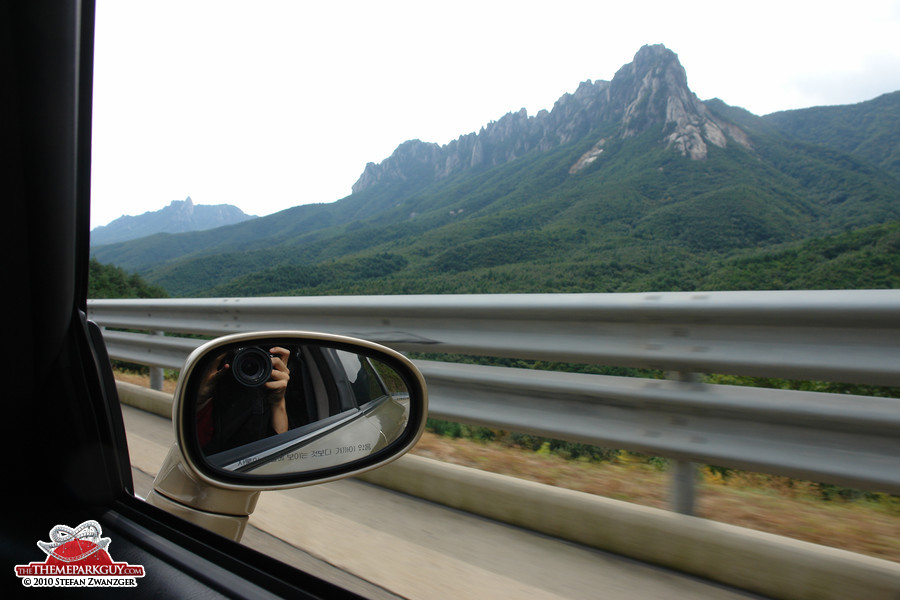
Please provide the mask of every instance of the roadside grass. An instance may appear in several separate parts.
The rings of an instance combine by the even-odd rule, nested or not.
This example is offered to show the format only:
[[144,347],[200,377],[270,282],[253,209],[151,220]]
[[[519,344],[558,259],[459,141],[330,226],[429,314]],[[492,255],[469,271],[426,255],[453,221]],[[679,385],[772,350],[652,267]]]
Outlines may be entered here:
[[[698,474],[697,515],[708,519],[851,551],[900,563],[900,498],[883,494],[876,501],[866,497],[846,499],[839,496],[823,499],[820,484],[763,474],[731,471],[723,478],[721,470],[701,467]],[[666,509],[670,476],[658,461],[648,462],[648,457],[625,452],[610,461],[571,460],[551,453],[544,453],[513,447],[497,441],[444,437],[427,430],[419,443],[411,452],[416,455],[642,505]]]

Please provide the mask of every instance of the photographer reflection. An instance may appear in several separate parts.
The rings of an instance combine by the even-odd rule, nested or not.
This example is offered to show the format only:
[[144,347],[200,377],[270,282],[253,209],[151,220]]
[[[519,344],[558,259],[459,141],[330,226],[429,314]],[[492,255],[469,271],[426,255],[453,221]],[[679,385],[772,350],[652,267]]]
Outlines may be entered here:
[[197,393],[197,431],[201,447],[206,454],[220,452],[288,431],[289,425],[284,396],[291,378],[288,366],[291,351],[279,346],[265,350],[255,347],[242,348],[235,351],[218,355],[206,365],[202,381]]

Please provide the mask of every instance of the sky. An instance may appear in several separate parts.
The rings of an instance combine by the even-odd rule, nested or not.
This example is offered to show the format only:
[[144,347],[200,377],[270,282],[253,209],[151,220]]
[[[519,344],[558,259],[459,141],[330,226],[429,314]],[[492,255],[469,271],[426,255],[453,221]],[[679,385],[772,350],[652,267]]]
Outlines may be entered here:
[[382,162],[401,143],[414,138],[443,145],[523,107],[532,116],[587,80],[609,80],[645,44],[662,43],[678,55],[692,91],[701,99],[718,98],[759,115],[790,109],[861,102],[900,88],[900,0],[813,1],[753,0],[604,2],[600,0],[459,0],[439,2],[402,0],[311,2],[296,0],[96,0],[91,227],[104,225],[121,216],[155,211],[190,196],[194,204],[234,204],[248,214],[263,216],[301,204],[331,202],[347,196],[368,162]]

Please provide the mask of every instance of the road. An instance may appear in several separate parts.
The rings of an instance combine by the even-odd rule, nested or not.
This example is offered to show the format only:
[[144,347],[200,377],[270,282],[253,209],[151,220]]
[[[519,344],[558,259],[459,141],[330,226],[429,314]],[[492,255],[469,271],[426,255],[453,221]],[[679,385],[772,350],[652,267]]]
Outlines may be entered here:
[[[262,493],[242,543],[368,597],[378,599],[507,598],[545,600],[601,598],[605,600],[672,600],[687,599],[744,600],[761,597],[635,561],[503,524],[351,479],[304,488]],[[149,491],[153,478],[174,438],[170,420],[122,405],[137,494],[143,496]]]

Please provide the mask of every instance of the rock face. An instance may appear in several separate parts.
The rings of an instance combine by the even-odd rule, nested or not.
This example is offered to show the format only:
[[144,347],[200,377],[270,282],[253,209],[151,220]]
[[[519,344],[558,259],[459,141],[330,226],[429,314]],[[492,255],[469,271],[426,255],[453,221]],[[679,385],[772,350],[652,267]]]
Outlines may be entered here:
[[158,211],[147,212],[138,216],[123,216],[113,221],[109,225],[98,227],[91,231],[91,245],[96,246],[130,240],[158,233],[179,233],[209,229],[239,223],[256,217],[251,215],[247,215],[237,207],[230,205],[195,205],[189,195],[184,201],[174,200],[166,207]]
[[749,140],[744,132],[737,126],[713,117],[705,106],[687,86],[686,73],[674,53],[662,45],[642,47],[631,64],[623,66],[611,82],[611,104],[615,107],[624,105],[622,120],[624,137],[634,135],[654,125],[663,124],[664,138],[667,145],[674,148],[683,155],[696,160],[706,158],[708,142],[720,147],[726,147],[729,138],[749,148]]
[[[624,138],[633,137],[652,127],[663,126],[662,143],[690,159],[699,160],[706,158],[709,144],[724,148],[731,141],[750,148],[749,138],[738,126],[714,117],[688,87],[685,72],[675,53],[661,45],[641,47],[630,64],[622,66],[611,81],[586,81],[581,83],[574,93],[562,95],[550,111],[543,110],[534,116],[528,116],[524,108],[487,125],[478,132],[464,135],[444,146],[414,140],[402,143],[391,156],[379,164],[369,163],[351,190],[356,193],[377,184],[412,180],[435,181],[464,169],[494,166],[513,160],[532,150],[546,151],[587,135],[600,128],[617,127],[616,135]],[[595,160],[603,150],[606,140],[599,138],[593,148],[572,165],[569,173],[575,174]]]

